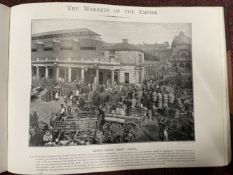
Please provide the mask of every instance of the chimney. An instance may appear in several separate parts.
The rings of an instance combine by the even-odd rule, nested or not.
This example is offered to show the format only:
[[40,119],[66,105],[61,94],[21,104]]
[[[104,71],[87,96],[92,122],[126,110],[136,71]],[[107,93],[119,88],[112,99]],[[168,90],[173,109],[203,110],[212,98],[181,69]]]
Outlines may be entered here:
[[128,43],[128,39],[122,39],[122,43]]

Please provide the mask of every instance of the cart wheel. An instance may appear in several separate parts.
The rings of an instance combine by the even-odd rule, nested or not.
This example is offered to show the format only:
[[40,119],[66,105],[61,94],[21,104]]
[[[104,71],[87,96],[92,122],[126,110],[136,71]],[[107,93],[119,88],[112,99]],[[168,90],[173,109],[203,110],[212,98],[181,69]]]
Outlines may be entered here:
[[131,133],[132,133],[132,141],[134,141],[140,134],[141,129],[140,128],[137,124],[133,123],[126,123],[126,127],[128,128],[128,132]]
[[85,141],[92,142],[94,139],[94,132],[93,131],[89,129],[84,129],[86,130],[81,130],[76,132],[75,137],[76,140],[81,140],[87,142]]

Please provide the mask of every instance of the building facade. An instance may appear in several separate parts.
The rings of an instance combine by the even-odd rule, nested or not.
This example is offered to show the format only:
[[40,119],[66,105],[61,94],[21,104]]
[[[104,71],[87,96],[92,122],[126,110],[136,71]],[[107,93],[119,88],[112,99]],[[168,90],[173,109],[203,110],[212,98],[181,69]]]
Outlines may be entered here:
[[[83,29],[67,30],[39,33],[32,36],[32,76],[39,79],[43,78],[46,79],[53,79],[57,81],[66,81],[64,82],[81,81],[87,83],[104,84],[112,86],[117,83],[139,83],[140,79],[143,75],[138,73],[136,66],[139,64],[143,64],[144,60],[144,53],[132,48],[130,44],[126,44],[127,40],[123,40],[123,43],[110,46],[102,40],[100,35],[86,28],[81,28]],[[118,46],[123,44],[124,47],[118,48]]]
[[192,59],[191,42],[191,38],[185,35],[184,32],[180,32],[180,34],[179,35],[174,37],[171,47],[172,49],[171,55],[169,61],[172,67],[180,69],[183,72],[191,72],[192,70]]
[[[192,45],[191,38],[185,35],[184,32],[180,32],[180,34],[174,37],[171,47],[172,49],[171,55],[169,59],[170,68],[171,72],[166,75],[168,76],[163,78],[168,80],[169,81],[172,82],[171,79],[175,80],[181,87],[189,89],[192,89],[192,49],[191,51]],[[171,78],[171,76],[176,77],[175,79],[173,78]]]
[[169,43],[170,42],[166,42],[162,43],[152,43],[154,44],[145,43],[137,45],[138,47],[146,53],[149,54],[150,57],[147,59],[150,59],[150,61],[155,61],[156,58],[157,61],[161,61],[165,62],[168,61],[169,56],[170,58],[171,52],[171,47]]
[[136,84],[141,83],[144,78],[144,53],[138,48],[131,44],[129,44],[127,39],[122,39],[122,43],[118,43],[110,46],[106,48],[105,52],[105,56],[119,61],[120,63],[119,75],[117,83],[125,83]]

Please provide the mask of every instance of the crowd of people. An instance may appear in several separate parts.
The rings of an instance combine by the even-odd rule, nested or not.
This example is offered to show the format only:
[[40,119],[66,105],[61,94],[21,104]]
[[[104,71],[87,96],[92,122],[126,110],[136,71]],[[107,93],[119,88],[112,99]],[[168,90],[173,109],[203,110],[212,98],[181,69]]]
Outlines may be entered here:
[[[52,112],[49,125],[44,122],[38,121],[38,116],[36,112],[31,114],[30,133],[30,145],[34,146],[45,145],[50,145],[52,146],[68,144],[91,144],[96,143],[109,142],[109,140],[99,139],[104,136],[104,132],[105,118],[107,114],[113,114],[117,113],[117,108],[121,107],[122,114],[126,116],[130,116],[136,113],[140,114],[142,122],[146,120],[157,121],[157,126],[159,129],[159,139],[164,141],[184,139],[193,139],[194,135],[193,110],[192,87],[188,89],[183,88],[176,84],[170,85],[162,83],[157,79],[152,76],[143,80],[142,84],[127,84],[117,85],[111,88],[104,85],[100,85],[94,89],[93,89],[92,85],[77,82],[69,83],[50,84],[46,83],[46,88],[53,91],[53,100],[60,102],[61,97],[64,99],[64,103],[60,104],[60,111]],[[61,131],[57,132],[54,132],[54,121],[64,121],[70,118],[78,117],[75,113],[91,110],[90,104],[95,107],[97,118],[97,122],[96,131],[92,141],[88,140],[80,140],[79,143],[71,141],[72,136]],[[124,132],[124,138],[121,138],[119,142],[127,142],[126,138],[133,134],[129,132],[126,135]],[[179,138],[177,138],[177,132],[183,135]]]

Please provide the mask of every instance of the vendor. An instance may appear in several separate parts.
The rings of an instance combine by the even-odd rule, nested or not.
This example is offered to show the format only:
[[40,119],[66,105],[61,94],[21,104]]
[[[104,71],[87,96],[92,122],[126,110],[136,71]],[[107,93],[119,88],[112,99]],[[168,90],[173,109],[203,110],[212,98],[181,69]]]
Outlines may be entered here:
[[66,115],[66,107],[65,109],[64,104],[61,104],[61,108],[58,114],[60,117],[61,118],[65,117]]
[[55,100],[58,101],[59,100],[59,96],[58,89],[55,93]]
[[98,116],[97,114],[98,119],[97,124],[97,128],[99,131],[103,131],[103,126],[105,123],[105,106],[103,106],[101,105],[98,110]]

